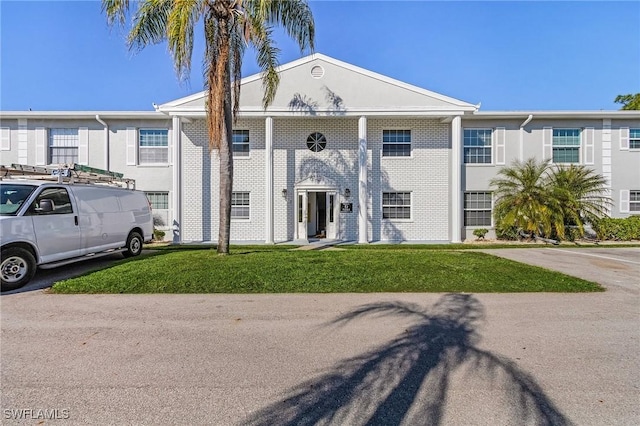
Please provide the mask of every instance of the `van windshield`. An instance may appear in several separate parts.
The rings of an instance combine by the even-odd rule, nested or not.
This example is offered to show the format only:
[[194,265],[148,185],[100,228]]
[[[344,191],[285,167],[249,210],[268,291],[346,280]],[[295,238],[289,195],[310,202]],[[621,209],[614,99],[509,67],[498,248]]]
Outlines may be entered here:
[[12,216],[16,215],[21,206],[29,197],[31,193],[35,190],[36,186],[28,185],[19,185],[2,183],[0,186],[0,215],[7,216]]

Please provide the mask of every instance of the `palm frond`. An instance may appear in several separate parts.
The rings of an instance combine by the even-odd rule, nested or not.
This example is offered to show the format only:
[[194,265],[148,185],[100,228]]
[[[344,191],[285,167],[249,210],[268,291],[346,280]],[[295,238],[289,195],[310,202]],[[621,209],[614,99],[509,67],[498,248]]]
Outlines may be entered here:
[[146,46],[159,43],[163,41],[167,38],[167,27],[169,16],[173,2],[170,0],[150,0],[141,3],[133,19],[133,26],[128,36],[127,43],[130,49],[140,50]]
[[126,16],[129,9],[129,0],[102,0],[102,12],[106,14],[107,18],[108,25],[112,26],[117,23],[123,27],[126,22]]
[[174,60],[174,66],[179,78],[184,79],[188,77],[190,71],[194,37],[194,26],[201,16],[203,9],[202,5],[204,0],[172,0],[173,5],[168,18],[167,26],[167,39],[170,51]]

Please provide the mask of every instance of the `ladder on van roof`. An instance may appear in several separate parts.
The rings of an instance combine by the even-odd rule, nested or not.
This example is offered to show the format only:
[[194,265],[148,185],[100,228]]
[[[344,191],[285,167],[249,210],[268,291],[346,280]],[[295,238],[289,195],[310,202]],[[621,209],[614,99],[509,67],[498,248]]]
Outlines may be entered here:
[[50,180],[54,180],[60,183],[68,183],[105,184],[115,185],[121,187],[125,185],[127,189],[135,189],[135,179],[125,178],[124,174],[77,164],[63,164],[59,165],[37,166],[18,164],[13,163],[9,168],[0,164],[0,179],[16,177],[27,177],[35,179]]

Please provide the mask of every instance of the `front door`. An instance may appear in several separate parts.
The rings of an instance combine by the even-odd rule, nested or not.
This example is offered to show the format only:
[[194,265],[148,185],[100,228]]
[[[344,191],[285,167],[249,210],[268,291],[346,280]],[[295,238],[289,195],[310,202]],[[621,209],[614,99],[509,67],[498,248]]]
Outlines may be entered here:
[[335,239],[337,235],[338,222],[337,205],[337,191],[333,190],[325,190],[321,191],[307,190],[300,189],[296,193],[296,239],[321,238]]

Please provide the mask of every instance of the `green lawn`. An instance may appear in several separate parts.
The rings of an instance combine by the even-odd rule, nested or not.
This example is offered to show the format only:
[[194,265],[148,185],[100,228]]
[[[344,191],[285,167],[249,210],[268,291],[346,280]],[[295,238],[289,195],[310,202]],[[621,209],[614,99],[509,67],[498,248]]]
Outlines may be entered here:
[[151,255],[117,262],[111,267],[76,278],[56,283],[52,289],[57,293],[295,293],[366,292],[586,292],[603,290],[599,285],[573,277],[477,252],[395,247],[347,250],[292,251],[282,246],[263,246],[259,247],[232,247],[232,256],[218,256],[214,248],[167,249],[158,251]]

